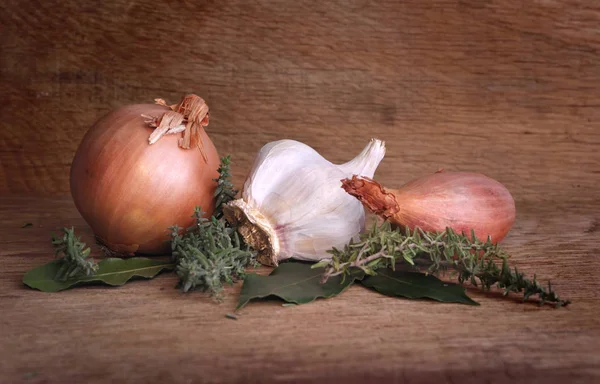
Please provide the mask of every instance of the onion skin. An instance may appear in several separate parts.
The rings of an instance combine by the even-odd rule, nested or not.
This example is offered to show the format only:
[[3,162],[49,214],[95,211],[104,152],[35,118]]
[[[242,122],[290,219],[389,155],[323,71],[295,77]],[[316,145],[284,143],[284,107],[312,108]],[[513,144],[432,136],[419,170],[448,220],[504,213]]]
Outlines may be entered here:
[[160,115],[169,110],[166,106],[151,104],[139,104],[122,107],[110,112],[93,125],[85,135],[76,153],[71,167],[70,182],[71,193],[78,211],[93,230],[98,240],[114,252],[123,253],[161,254],[170,252],[169,227],[175,225],[186,228],[193,224],[192,214],[197,205],[208,215],[213,213],[216,184],[213,180],[218,177],[219,158],[216,148],[204,130],[201,131],[201,139],[207,162],[198,148],[184,149],[178,147],[179,135],[166,135],[151,146],[147,140],[153,129],[148,126],[141,115]]
[[510,193],[501,183],[482,174],[465,172],[449,172],[441,171],[430,175],[415,179],[396,189],[387,189],[373,180],[354,176],[350,179],[342,180],[342,186],[347,192],[356,197],[372,212],[396,225],[413,229],[418,227],[425,231],[444,232],[448,227],[459,233],[463,233],[470,236],[472,230],[479,239],[486,240],[489,236],[493,243],[499,242],[507,235],[515,220],[516,211],[514,201]]

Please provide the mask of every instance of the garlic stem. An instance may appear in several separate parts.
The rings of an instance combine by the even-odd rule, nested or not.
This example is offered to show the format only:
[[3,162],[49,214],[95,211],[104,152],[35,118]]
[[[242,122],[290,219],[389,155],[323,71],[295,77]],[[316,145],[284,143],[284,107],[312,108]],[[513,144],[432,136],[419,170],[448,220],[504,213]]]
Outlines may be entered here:
[[385,155],[385,144],[383,141],[373,138],[358,156],[344,164],[337,166],[345,173],[362,175],[373,174]]

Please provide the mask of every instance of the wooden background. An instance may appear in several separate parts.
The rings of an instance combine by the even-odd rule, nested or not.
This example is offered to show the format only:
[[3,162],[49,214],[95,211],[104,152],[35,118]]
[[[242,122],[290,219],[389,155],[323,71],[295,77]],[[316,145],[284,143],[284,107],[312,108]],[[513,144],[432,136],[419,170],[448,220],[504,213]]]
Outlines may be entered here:
[[[4,1],[0,5],[0,366],[1,383],[120,382],[308,382],[312,381],[463,382],[598,382],[600,378],[600,314],[598,273],[600,268],[600,2],[593,0],[279,1]],[[189,91],[203,96],[212,110],[208,131],[221,154],[232,154],[235,184],[241,185],[256,151],[268,141],[289,137],[310,144],[334,163],[349,160],[374,136],[386,141],[388,152],[375,177],[390,187],[441,168],[482,172],[506,184],[517,203],[517,222],[504,244],[521,270],[552,281],[558,293],[575,301],[569,308],[554,310],[472,291],[480,307],[391,299],[355,286],[338,298],[296,307],[282,307],[276,302],[251,304],[236,321],[223,317],[234,308],[240,285],[231,288],[226,302],[217,305],[199,293],[183,295],[173,288],[176,279],[170,274],[112,289],[91,286],[51,295],[25,289],[20,282],[25,271],[51,259],[50,232],[72,224],[91,243],[91,233],[73,206],[68,189],[69,164],[86,129],[111,108],[161,97],[173,103]],[[20,229],[23,222],[35,223],[31,228]]]

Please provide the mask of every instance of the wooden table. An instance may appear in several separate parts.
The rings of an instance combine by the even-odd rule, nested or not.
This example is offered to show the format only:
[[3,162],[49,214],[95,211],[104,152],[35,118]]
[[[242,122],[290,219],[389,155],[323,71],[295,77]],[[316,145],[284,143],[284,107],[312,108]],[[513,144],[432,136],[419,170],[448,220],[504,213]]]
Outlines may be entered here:
[[[591,383],[600,381],[600,228],[600,5],[592,1],[437,1],[321,2],[295,1],[138,2],[48,1],[37,5],[11,1],[0,4],[0,234],[0,383],[211,382],[332,382],[483,383]],[[234,309],[241,284],[228,288],[225,301],[219,304],[197,292],[183,294],[174,288],[176,276],[166,273],[150,281],[137,281],[119,288],[85,287],[48,295],[22,286],[24,272],[53,258],[49,235],[64,226],[73,226],[91,244],[92,233],[76,210],[69,195],[68,170],[75,150],[87,127],[113,107],[162,97],[174,103],[187,91],[203,95],[211,107],[209,132],[221,154],[232,153],[234,181],[240,187],[258,148],[272,140],[289,137],[308,143],[333,162],[347,161],[374,136],[386,141],[388,152],[375,177],[391,187],[440,168],[482,172],[506,184],[517,202],[517,221],[503,244],[520,270],[550,281],[560,295],[574,300],[568,308],[554,309],[468,288],[481,307],[387,298],[355,285],[337,298],[285,308],[278,301],[250,303],[235,320],[224,317]]]

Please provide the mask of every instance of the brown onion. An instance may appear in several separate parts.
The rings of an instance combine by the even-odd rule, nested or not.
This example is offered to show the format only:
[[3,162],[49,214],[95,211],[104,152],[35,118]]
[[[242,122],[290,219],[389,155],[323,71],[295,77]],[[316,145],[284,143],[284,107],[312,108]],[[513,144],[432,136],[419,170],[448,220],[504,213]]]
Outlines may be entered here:
[[[216,183],[212,180],[218,177],[219,156],[215,147],[203,128],[208,122],[208,109],[202,99],[194,95],[187,95],[179,105],[167,107],[163,100],[156,99],[160,105],[146,104],[124,106],[108,113],[89,129],[78,148],[72,164],[70,178],[71,192],[77,209],[93,230],[98,240],[114,252],[130,254],[136,253],[157,254],[169,252],[169,226],[187,227],[193,224],[192,214],[196,205],[200,206],[207,216],[213,212]],[[165,125],[172,121],[178,124],[180,135],[161,133],[154,144],[149,144],[149,136],[162,128],[163,119]],[[204,110],[200,115],[191,114],[189,101],[202,103]],[[184,140],[190,149],[184,149]],[[181,123],[186,124],[184,133]]]
[[397,189],[387,189],[373,180],[354,176],[350,179],[342,180],[342,186],[347,192],[356,197],[371,211],[394,224],[411,228],[418,227],[425,231],[442,232],[448,227],[459,233],[470,235],[472,229],[479,239],[486,240],[489,236],[494,243],[503,239],[509,231],[515,221],[515,203],[509,191],[499,182],[481,174],[464,172],[447,172],[439,171],[433,174],[413,180]]

